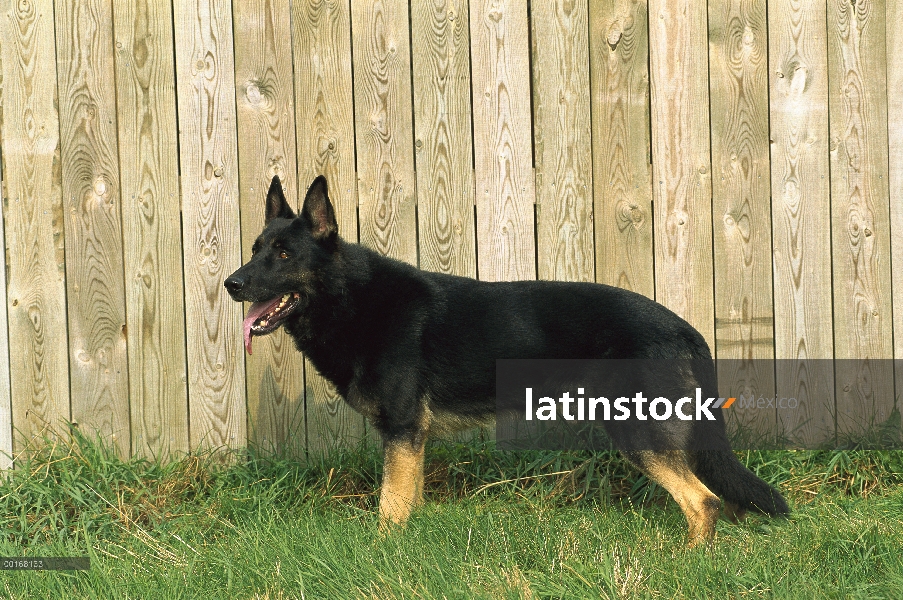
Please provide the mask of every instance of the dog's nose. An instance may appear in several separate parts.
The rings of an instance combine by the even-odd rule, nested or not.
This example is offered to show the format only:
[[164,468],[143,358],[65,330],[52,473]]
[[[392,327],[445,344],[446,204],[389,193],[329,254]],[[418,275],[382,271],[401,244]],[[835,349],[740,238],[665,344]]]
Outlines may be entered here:
[[245,283],[244,280],[234,276],[231,276],[225,280],[224,283],[225,288],[231,293],[236,293],[240,291],[243,287]]

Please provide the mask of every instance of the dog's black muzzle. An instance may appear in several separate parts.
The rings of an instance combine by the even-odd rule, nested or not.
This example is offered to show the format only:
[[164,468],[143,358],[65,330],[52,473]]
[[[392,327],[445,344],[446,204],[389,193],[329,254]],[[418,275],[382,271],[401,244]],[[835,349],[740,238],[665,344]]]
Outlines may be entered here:
[[259,300],[260,290],[254,289],[258,287],[252,284],[250,273],[246,272],[246,264],[234,272],[224,280],[223,284],[226,290],[234,301],[241,302],[253,302]]

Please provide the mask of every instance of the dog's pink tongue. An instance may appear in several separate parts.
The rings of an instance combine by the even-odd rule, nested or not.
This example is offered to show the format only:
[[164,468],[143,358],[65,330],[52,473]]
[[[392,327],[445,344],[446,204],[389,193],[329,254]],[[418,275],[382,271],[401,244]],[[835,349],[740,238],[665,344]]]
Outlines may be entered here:
[[252,334],[251,327],[259,318],[266,314],[279,302],[280,298],[278,298],[269,301],[255,302],[251,304],[247,315],[243,323],[243,328],[245,348],[249,355],[252,354]]

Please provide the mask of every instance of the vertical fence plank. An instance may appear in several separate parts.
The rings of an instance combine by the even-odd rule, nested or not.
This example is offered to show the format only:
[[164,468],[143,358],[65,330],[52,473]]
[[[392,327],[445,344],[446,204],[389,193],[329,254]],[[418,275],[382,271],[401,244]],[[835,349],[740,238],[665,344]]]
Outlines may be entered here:
[[[903,10],[903,0],[887,0],[887,70],[889,153],[889,183],[890,193],[891,239],[903,240],[903,92]],[[892,279],[894,326],[893,330],[894,352],[897,367],[895,377],[895,393],[897,398],[903,398],[903,243],[898,242],[891,245],[892,255]]]
[[709,116],[707,30],[705,5],[687,0],[670,1],[656,0],[649,3],[653,181],[655,212],[655,266],[656,300],[675,311],[703,334],[710,347],[714,349],[714,327]]
[[408,3],[402,0],[359,0],[352,2],[352,24],[357,162],[359,183],[360,229],[361,242],[381,253],[417,265],[413,152]]
[[[5,304],[0,310],[0,471],[12,467],[13,441],[12,443],[12,411],[10,389],[9,350],[9,332],[7,326],[7,308]],[[8,209],[5,203],[6,193],[5,182],[0,181],[0,196],[4,201],[3,210],[0,210],[0,239],[3,243],[0,247],[4,249],[3,260],[0,260],[0,295],[6,297],[6,272],[5,231],[3,214]],[[0,152],[0,180],[3,172],[2,152]],[[2,85],[0,85],[0,105],[2,105],[3,97]],[[2,73],[0,73],[0,81],[2,81]]]
[[893,357],[892,332],[888,166],[885,6],[883,1],[864,0],[853,3],[838,0],[828,2],[829,96],[831,151],[831,206],[833,257],[834,326],[837,364],[837,426],[839,435],[870,429],[889,418],[894,405],[892,368],[886,359]]
[[531,24],[532,30],[536,207],[536,227],[538,278],[568,281],[595,281],[592,200],[592,135],[590,123],[590,101],[587,11],[587,2],[556,0],[532,4]]
[[589,2],[589,34],[592,99],[594,214],[596,281],[628,289],[653,298],[655,294],[654,267],[650,133],[647,6],[645,0],[620,0],[616,2]]
[[187,385],[178,167],[172,15],[170,4],[146,0],[114,0],[116,78],[125,280],[129,370],[129,397],[133,454],[147,457],[162,457],[189,451]]
[[511,0],[475,0],[470,11],[475,179],[478,274],[480,279],[492,281],[536,279],[534,219],[535,184],[532,169],[529,69],[528,17],[525,4]]
[[[729,360],[720,364],[718,375],[722,395],[771,398],[775,395],[772,279],[768,94],[768,44],[765,1],[743,2],[739,0],[711,0],[709,4],[710,74],[715,282],[715,340],[717,358]],[[759,440],[774,439],[777,412],[769,410],[729,411],[744,429]]]
[[115,93],[109,82],[114,81],[111,5],[105,0],[80,0],[56,4],[57,68],[59,91],[62,185],[66,242],[66,278],[67,286],[72,420],[88,433],[98,433],[126,457],[130,452],[128,376],[122,243]]
[[113,17],[111,4],[104,0],[76,0],[56,4],[57,72],[60,97],[60,137],[64,218],[66,230],[66,279],[72,419],[87,433],[98,433],[126,457],[131,451],[128,397],[128,355],[126,347],[125,294],[122,265],[122,225],[119,189],[119,153],[116,143],[116,102],[113,67]]
[[420,267],[426,270],[475,277],[476,273],[470,82],[470,48],[468,3],[449,0],[412,0],[412,61],[414,97],[415,147]]
[[776,377],[776,389],[798,399],[800,405],[794,410],[778,409],[779,433],[804,445],[817,444],[834,438],[834,372],[829,360],[834,354],[831,329],[825,325],[832,323],[830,233],[830,189],[828,155],[828,77],[825,5],[794,0],[778,0],[769,5],[770,86],[772,206]]
[[57,108],[55,37],[53,5],[49,0],[8,4],[0,22],[3,80],[3,114],[2,133],[4,180],[6,191],[4,211],[9,264],[7,288],[11,392],[13,400],[14,451],[20,451],[28,440],[47,432],[48,427],[58,432],[70,416],[69,383],[62,198],[59,162],[59,120]]
[[[288,0],[253,0],[234,3],[236,91],[238,114],[238,137],[241,203],[242,248],[245,262],[250,259],[252,244],[264,227],[264,200],[273,174],[279,175],[289,203],[297,207],[298,188],[295,143],[294,97],[291,46],[291,8]],[[265,451],[288,451],[296,455],[303,453],[305,445],[303,356],[297,352],[289,336],[281,328],[271,335],[255,340],[255,354],[246,358],[249,441]]]
[[[302,198],[308,186],[318,174],[324,174],[328,181],[330,198],[335,208],[340,235],[347,241],[357,242],[357,185],[355,169],[354,107],[352,93],[350,8],[348,0],[303,0],[293,3],[293,43],[295,78],[297,147],[298,151],[298,189]],[[305,364],[307,437],[309,452],[322,452],[336,447],[351,445],[362,439],[365,433],[363,418],[349,407],[307,360]]]
[[246,442],[246,414],[241,305],[232,301],[224,291],[223,280],[241,264],[236,146],[232,18],[230,3],[224,0],[176,0],[174,4],[183,226],[187,351],[189,379],[190,448],[242,447]]

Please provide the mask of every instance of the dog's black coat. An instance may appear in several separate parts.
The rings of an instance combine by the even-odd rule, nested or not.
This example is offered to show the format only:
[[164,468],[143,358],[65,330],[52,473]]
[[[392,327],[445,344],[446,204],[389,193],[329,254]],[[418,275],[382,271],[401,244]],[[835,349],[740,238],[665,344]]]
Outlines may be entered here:
[[[324,177],[319,177],[310,185],[301,214],[296,217],[284,199],[279,179],[274,178],[267,197],[266,227],[255,243],[253,258],[226,280],[225,286],[236,301],[267,301],[295,291],[301,297],[281,323],[299,348],[353,407],[365,415],[388,443],[423,438],[426,410],[438,422],[447,416],[464,423],[491,416],[495,408],[495,360],[501,358],[645,358],[698,359],[711,364],[711,354],[703,337],[681,318],[663,306],[639,294],[606,285],[541,281],[493,283],[424,271],[340,239]],[[691,469],[711,490],[742,507],[774,514],[789,512],[780,494],[742,466],[730,450],[719,409],[717,422],[667,422],[679,432],[671,441],[693,455]],[[631,431],[613,431],[615,443],[642,467],[642,458],[630,449]],[[717,396],[713,366],[696,378],[700,386]],[[698,451],[693,442],[703,436],[710,451]],[[644,421],[639,427],[662,428],[662,422]],[[638,427],[638,421],[628,421],[623,427]]]

